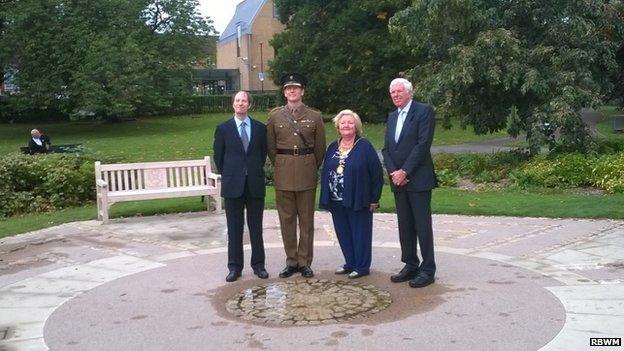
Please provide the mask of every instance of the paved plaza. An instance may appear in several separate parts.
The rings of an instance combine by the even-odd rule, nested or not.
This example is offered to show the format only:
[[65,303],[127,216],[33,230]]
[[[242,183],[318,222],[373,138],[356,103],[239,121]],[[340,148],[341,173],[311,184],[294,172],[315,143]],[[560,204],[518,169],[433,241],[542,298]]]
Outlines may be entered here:
[[[624,337],[624,221],[434,215],[434,230],[438,268],[436,284],[414,290],[405,283],[391,283],[388,277],[402,267],[395,214],[376,214],[374,220],[373,264],[370,276],[352,280],[332,273],[343,261],[328,212],[316,212],[314,278],[305,280],[298,274],[285,280],[277,277],[285,262],[276,211],[265,211],[264,231],[269,279],[260,281],[246,265],[241,279],[227,284],[225,216],[221,214],[197,213],[115,219],[105,226],[95,221],[75,222],[0,240],[0,351],[29,350],[461,350],[624,350],[624,347],[590,347],[590,337]],[[250,252],[247,246],[245,259],[248,264]]]

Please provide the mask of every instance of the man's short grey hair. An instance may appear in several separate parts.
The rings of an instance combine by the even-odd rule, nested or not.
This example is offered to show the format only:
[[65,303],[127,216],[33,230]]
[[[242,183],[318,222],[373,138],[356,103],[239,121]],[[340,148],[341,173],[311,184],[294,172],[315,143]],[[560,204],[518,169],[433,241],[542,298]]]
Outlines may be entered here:
[[31,131],[31,135],[34,135],[35,133],[39,133],[38,129],[32,129]]
[[396,78],[392,80],[389,86],[389,91],[392,87],[393,86],[398,84],[402,84],[405,89],[410,93],[413,93],[413,86],[411,82],[404,78]]

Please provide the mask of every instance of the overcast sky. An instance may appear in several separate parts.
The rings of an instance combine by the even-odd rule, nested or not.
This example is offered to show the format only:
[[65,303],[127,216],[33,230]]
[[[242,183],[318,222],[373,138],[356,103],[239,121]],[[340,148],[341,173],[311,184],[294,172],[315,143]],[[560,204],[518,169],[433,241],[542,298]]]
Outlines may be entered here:
[[201,13],[205,16],[209,16],[214,22],[215,29],[221,34],[224,30],[232,17],[235,11],[236,5],[243,0],[199,0]]

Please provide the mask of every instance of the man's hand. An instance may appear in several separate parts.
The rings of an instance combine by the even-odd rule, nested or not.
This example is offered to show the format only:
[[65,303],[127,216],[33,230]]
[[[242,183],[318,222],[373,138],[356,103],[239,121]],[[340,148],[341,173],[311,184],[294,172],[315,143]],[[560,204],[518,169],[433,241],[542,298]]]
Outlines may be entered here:
[[390,173],[391,179],[394,185],[399,186],[405,186],[409,181],[407,178],[407,174],[404,170],[400,169]]
[[370,212],[374,212],[378,207],[379,209],[379,204],[377,203],[372,203],[370,204],[369,205],[369,210]]

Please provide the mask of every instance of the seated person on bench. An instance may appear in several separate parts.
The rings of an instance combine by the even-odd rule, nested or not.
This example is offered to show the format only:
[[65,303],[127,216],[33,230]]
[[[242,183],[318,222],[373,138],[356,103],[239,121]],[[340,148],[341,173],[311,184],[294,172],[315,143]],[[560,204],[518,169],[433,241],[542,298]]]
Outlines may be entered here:
[[31,154],[42,153],[46,153],[50,151],[51,143],[49,137],[40,133],[36,128],[31,131],[31,138],[28,143],[29,153]]

